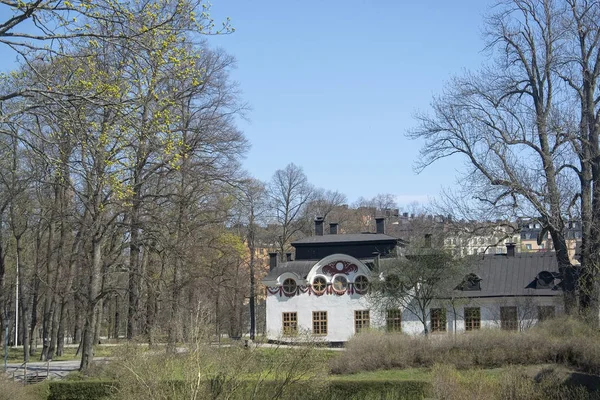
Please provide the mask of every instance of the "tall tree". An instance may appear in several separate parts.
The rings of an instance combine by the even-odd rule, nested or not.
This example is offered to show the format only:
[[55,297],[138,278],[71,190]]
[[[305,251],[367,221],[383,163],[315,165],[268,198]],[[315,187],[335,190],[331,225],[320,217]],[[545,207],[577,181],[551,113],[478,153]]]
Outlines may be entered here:
[[276,171],[271,180],[267,189],[271,207],[274,214],[273,217],[279,225],[279,233],[276,240],[280,257],[284,257],[290,242],[294,235],[302,229],[302,222],[301,217],[306,206],[314,196],[315,190],[309,182],[301,167],[296,166],[294,163],[290,163],[285,168]]
[[495,211],[502,210],[536,218],[544,227],[543,234],[549,233],[552,238],[558,263],[563,274],[566,312],[572,312],[576,309],[575,287],[575,271],[569,259],[565,236],[565,218],[579,189],[572,187],[573,171],[567,167],[573,159],[571,150],[572,138],[563,104],[565,94],[560,92],[561,85],[557,70],[563,32],[562,18],[570,11],[562,3],[545,0],[508,0],[500,2],[486,21],[488,42],[488,49],[494,56],[492,65],[474,73],[468,73],[451,81],[442,96],[435,98],[432,104],[433,115],[418,115],[419,126],[409,133],[409,137],[426,140],[416,167],[421,170],[437,160],[457,154],[465,157],[468,168],[462,181],[467,195],[484,203]]

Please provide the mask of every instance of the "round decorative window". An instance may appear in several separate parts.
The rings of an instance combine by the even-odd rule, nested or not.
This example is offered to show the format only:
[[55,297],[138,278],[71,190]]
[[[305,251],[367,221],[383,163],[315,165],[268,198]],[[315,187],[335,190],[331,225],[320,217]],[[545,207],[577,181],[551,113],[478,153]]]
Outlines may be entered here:
[[369,286],[369,282],[367,278],[367,277],[360,275],[355,278],[354,283],[354,287],[357,291],[362,292],[366,291],[367,290]]
[[333,289],[338,292],[343,292],[347,289],[348,283],[348,281],[346,277],[341,275],[338,275],[334,277],[333,282]]
[[282,286],[283,288],[284,293],[285,293],[289,295],[295,294],[297,289],[297,285],[294,279],[290,278],[286,278],[288,279],[285,279]]
[[320,294],[324,293],[327,286],[327,282],[325,278],[320,276],[318,276],[314,278],[312,286],[313,290],[316,294]]

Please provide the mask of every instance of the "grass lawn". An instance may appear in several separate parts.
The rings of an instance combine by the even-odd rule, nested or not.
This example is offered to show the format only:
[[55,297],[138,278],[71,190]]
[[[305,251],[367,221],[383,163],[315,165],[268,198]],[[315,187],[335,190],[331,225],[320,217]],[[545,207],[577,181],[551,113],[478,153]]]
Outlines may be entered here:
[[[94,357],[110,357],[118,353],[118,346],[105,346],[99,345],[94,347]],[[23,348],[11,348],[8,349],[8,363],[23,363]],[[64,361],[78,359],[81,354],[76,355],[77,349],[76,347],[66,347],[62,356],[53,358],[53,361]],[[40,361],[41,347],[39,347],[34,354],[30,356],[30,362],[36,362]],[[4,351],[3,347],[0,351],[0,358],[3,363],[4,357]]]
[[387,370],[364,372],[346,375],[330,375],[330,380],[339,381],[350,381],[354,382],[361,381],[405,381],[410,380],[429,381],[431,377],[430,374],[430,369],[426,368],[411,368],[407,369],[401,369]]

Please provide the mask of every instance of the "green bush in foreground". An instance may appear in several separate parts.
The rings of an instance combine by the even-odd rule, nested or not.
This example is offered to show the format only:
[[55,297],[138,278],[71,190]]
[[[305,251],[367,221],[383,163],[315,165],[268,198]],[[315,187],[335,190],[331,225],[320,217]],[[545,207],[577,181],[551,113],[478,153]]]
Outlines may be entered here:
[[437,363],[449,364],[461,369],[476,368],[489,368],[513,365],[560,363],[591,373],[600,374],[600,337],[598,333],[576,319],[561,319],[547,322],[524,332],[509,332],[496,329],[484,329],[480,331],[450,335],[411,336],[398,333],[370,332],[356,336],[348,342],[346,351],[331,361],[331,371],[336,374],[344,374],[387,369],[422,367],[431,367]]
[[[388,382],[384,381],[339,382],[331,381],[325,385],[315,386],[298,383],[289,386],[290,391],[280,392],[281,382],[270,381],[262,386],[260,391],[256,392],[255,382],[247,380],[241,383],[234,393],[223,393],[223,397],[243,400],[252,398],[261,399],[268,399],[279,398],[289,400],[297,400],[309,398],[315,400],[342,399],[346,400],[361,399],[402,399],[408,400],[421,399],[431,393],[431,386],[428,382],[416,381]],[[50,383],[50,394],[47,400],[104,400],[113,398],[118,395],[119,388],[117,383],[98,381],[58,381]],[[189,399],[189,393],[186,394],[186,381],[161,382],[161,398],[168,399]],[[201,382],[206,391],[210,389],[211,381]],[[214,397],[196,397],[200,399],[209,398],[220,398],[220,393],[213,393]],[[207,392],[201,391],[205,396]],[[145,390],[139,387],[140,391]]]
[[49,393],[47,399],[50,400],[95,400],[108,399],[115,393],[116,387],[115,382],[105,381],[52,381],[48,383],[48,389]]

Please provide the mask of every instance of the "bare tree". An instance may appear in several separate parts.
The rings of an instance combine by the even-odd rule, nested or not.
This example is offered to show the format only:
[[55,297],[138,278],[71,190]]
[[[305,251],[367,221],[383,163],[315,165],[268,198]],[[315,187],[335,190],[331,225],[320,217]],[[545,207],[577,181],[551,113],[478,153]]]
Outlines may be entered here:
[[568,11],[563,5],[547,0],[527,0],[523,1],[501,1],[487,20],[488,49],[495,58],[491,66],[452,80],[442,96],[435,98],[432,105],[434,115],[418,115],[419,126],[407,136],[426,140],[416,167],[421,170],[437,160],[454,155],[463,155],[468,162],[468,168],[462,181],[467,195],[494,210],[505,210],[509,215],[517,210],[519,214],[536,218],[552,238],[558,262],[564,277],[565,307],[568,312],[573,312],[576,305],[575,294],[575,271],[569,259],[565,236],[565,218],[579,190],[571,184],[575,175],[568,166],[574,158],[571,149],[571,132],[562,112],[563,99],[559,91],[561,78],[556,74],[559,44],[563,36],[561,19]]
[[312,200],[315,191],[301,168],[291,163],[281,170],[277,170],[268,186],[267,190],[274,219],[279,225],[279,235],[277,239],[278,249],[281,257],[283,257],[288,248],[290,242],[294,235],[302,229],[302,222],[301,218],[307,204]]

